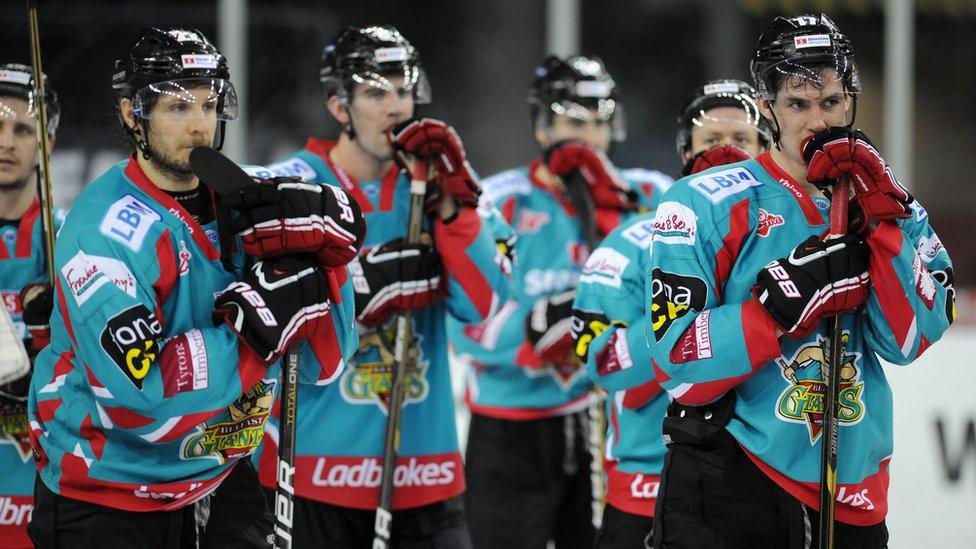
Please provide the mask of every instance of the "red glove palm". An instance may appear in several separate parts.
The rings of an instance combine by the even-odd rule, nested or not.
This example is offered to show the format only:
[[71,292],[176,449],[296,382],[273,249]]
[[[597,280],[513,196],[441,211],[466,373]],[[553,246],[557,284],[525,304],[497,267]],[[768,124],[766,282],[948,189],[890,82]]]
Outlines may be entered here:
[[718,166],[730,164],[750,159],[751,155],[745,150],[739,147],[732,145],[719,145],[700,152],[688,160],[683,169],[683,175],[690,175]]
[[883,159],[862,131],[843,126],[827,128],[801,143],[802,158],[808,163],[807,180],[822,189],[830,186],[843,175],[849,175],[855,191],[855,197],[866,216],[878,219],[906,218],[910,216],[910,205],[914,198],[904,187],[897,182]]
[[390,139],[395,149],[419,158],[431,158],[435,171],[433,181],[434,185],[429,187],[425,203],[425,209],[429,216],[446,197],[451,197],[463,206],[477,206],[481,190],[466,157],[462,142],[454,129],[442,121],[425,118],[420,120],[413,120],[390,130]]
[[616,170],[603,152],[583,142],[567,141],[555,145],[546,154],[546,163],[549,170],[557,176],[565,177],[577,171],[586,182],[596,208],[612,208],[622,210],[638,210],[636,193],[618,174]]

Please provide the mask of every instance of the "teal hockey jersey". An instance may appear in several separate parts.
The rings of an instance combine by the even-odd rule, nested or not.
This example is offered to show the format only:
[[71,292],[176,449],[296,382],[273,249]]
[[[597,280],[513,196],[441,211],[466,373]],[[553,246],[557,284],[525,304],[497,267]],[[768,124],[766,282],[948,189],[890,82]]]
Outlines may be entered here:
[[[731,389],[736,397],[734,416],[727,428],[751,459],[778,485],[811,508],[819,508],[824,347],[828,321],[806,338],[777,337],[774,322],[750,292],[760,268],[785,255],[811,235],[823,236],[828,229],[829,201],[809,195],[765,153],[755,159],[694,174],[677,182],[657,210],[647,306],[651,354],[659,383],[679,402],[694,405],[710,402]],[[865,308],[843,315],[844,351],[841,368],[837,505],[837,520],[854,525],[873,525],[883,520],[887,511],[888,466],[892,455],[892,394],[879,360],[907,366],[941,336],[955,317],[951,262],[921,205],[915,201],[911,218],[883,222],[869,237],[871,291]]]

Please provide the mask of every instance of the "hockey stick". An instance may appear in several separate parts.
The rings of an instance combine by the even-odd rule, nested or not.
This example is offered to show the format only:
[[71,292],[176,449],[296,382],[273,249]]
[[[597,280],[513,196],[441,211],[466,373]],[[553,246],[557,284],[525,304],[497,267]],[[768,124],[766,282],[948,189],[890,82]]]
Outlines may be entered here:
[[[406,388],[404,381],[407,369],[408,352],[412,339],[412,314],[407,311],[400,314],[397,319],[394,354],[395,360],[388,404],[388,414],[385,433],[380,497],[375,515],[373,549],[383,549],[390,546],[392,531],[392,522],[394,479],[400,439],[400,428],[403,412],[402,408]],[[415,159],[411,171],[410,200],[406,244],[419,244],[421,239],[421,227],[425,196],[427,187],[428,163],[427,159]]]
[[34,78],[34,90],[37,100],[35,101],[39,132],[39,139],[38,144],[40,161],[39,165],[40,171],[38,185],[40,189],[40,197],[42,216],[42,225],[44,238],[45,265],[48,275],[48,281],[52,289],[55,283],[55,274],[53,268],[54,246],[53,196],[50,178],[49,159],[48,123],[45,86],[42,70],[39,31],[36,0],[27,0],[31,41],[31,49]]
[[[279,416],[279,427],[277,481],[275,496],[275,548],[290,549],[292,545],[294,498],[295,450],[297,407],[297,383],[300,355],[300,342],[289,345],[282,374],[281,401]],[[254,184],[254,180],[235,163],[213,148],[198,146],[192,150],[189,159],[193,173],[220,197],[233,196],[246,186]],[[225,231],[221,230],[223,256],[228,243],[223,241]]]
[[[591,518],[593,526],[598,529],[601,527],[606,495],[606,489],[604,485],[603,466],[602,462],[605,450],[606,413],[603,407],[605,396],[600,388],[594,386],[594,394],[588,409],[589,429],[588,444],[591,457],[590,468],[591,472],[592,514]],[[600,242],[595,219],[595,204],[587,188],[587,183],[578,171],[574,171],[565,181],[570,202],[577,214],[582,232],[591,254],[596,250]]]
[[[834,549],[834,528],[837,475],[836,474],[838,450],[838,392],[840,380],[840,369],[844,351],[842,341],[842,314],[830,318],[830,337],[827,363],[828,371],[825,376],[826,388],[823,398],[824,410],[822,421],[822,440],[823,444],[821,465],[820,500],[819,547],[823,549]],[[843,176],[833,187],[829,217],[830,227],[827,239],[838,238],[846,234],[847,229],[850,182],[848,176]]]

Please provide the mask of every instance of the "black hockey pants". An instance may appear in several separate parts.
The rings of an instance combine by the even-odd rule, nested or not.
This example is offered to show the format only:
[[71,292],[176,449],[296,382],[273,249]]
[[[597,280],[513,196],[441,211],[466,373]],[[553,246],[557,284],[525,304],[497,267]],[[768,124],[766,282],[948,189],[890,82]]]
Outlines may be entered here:
[[[681,549],[766,548],[801,549],[818,546],[818,513],[798,501],[768,478],[743,452],[736,441],[724,428],[699,430],[691,427],[671,432],[681,438],[680,433],[709,432],[708,436],[698,442],[687,440],[672,442],[667,453],[655,510],[654,547],[661,549]],[[872,526],[860,527],[835,522],[836,547],[848,549],[881,549],[887,546],[888,534],[885,522]],[[702,410],[686,409],[681,418],[706,417]],[[675,420],[680,405],[672,403],[668,420]],[[722,415],[722,409],[706,416],[710,419]],[[666,420],[664,432],[670,431]]]
[[58,495],[47,488],[39,478],[35,480],[34,509],[28,529],[30,537],[38,549],[82,549],[108,547],[115,549],[156,549],[225,548],[229,549],[268,548],[273,527],[271,516],[265,505],[255,471],[248,460],[237,464],[214,493],[203,501],[174,511],[138,512],[115,509]]

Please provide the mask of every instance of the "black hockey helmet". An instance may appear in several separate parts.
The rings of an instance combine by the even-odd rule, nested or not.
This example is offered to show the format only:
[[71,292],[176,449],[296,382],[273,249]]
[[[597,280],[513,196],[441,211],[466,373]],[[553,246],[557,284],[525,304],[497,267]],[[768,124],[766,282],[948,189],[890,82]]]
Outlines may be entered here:
[[[203,102],[212,103],[219,123],[214,145],[218,150],[222,144],[226,121],[236,119],[238,115],[238,102],[235,88],[230,80],[227,60],[201,32],[195,29],[179,27],[148,27],[141,30],[128,48],[116,60],[112,80],[112,86],[118,97],[132,99],[134,116],[144,125],[154,117],[180,117],[184,111],[154,113],[155,102],[162,96],[176,97],[187,103],[195,103],[200,100],[193,90],[206,89],[210,90]],[[149,148],[145,138],[137,139],[131,128],[121,121],[124,129],[134,143],[149,158]]]
[[[14,63],[0,64],[0,118],[5,118],[8,109],[3,103],[3,97],[16,97],[26,100],[28,104],[28,112],[32,114],[35,112],[37,103],[33,68],[26,65]],[[60,106],[56,92],[50,84],[47,75],[41,75],[44,80],[46,113],[48,135],[55,136],[60,117]]]
[[535,78],[528,98],[531,108],[533,124],[546,126],[551,123],[552,114],[565,115],[582,120],[588,120],[593,116],[602,121],[610,121],[612,130],[611,139],[619,142],[626,138],[623,110],[618,100],[619,88],[598,57],[577,55],[562,59],[556,56],[549,56],[535,69]]
[[[707,114],[710,110],[720,107],[732,107],[742,109],[746,114],[745,124],[758,133],[760,145],[767,150],[771,143],[771,129],[768,122],[761,114],[756,100],[756,90],[744,81],[733,79],[720,79],[710,81],[695,89],[694,93],[684,105],[677,120],[676,146],[679,157],[690,149],[694,129],[709,121],[718,119]],[[743,123],[737,119],[736,123]]]
[[389,81],[389,76],[403,76],[403,88],[412,90],[415,104],[425,104],[431,102],[431,89],[418,52],[398,30],[391,26],[370,26],[366,27],[348,27],[338,33],[324,48],[321,59],[320,80],[325,88],[328,97],[336,95],[348,100],[354,83],[361,83],[392,91],[395,86]]
[[757,87],[759,99],[774,101],[779,84],[786,78],[794,76],[816,83],[821,83],[823,68],[833,68],[847,93],[857,94],[861,91],[858,73],[854,60],[854,51],[850,41],[828,17],[822,13],[818,15],[801,15],[788,18],[778,17],[763,31],[758,40],[755,53],[750,65],[751,73]]

